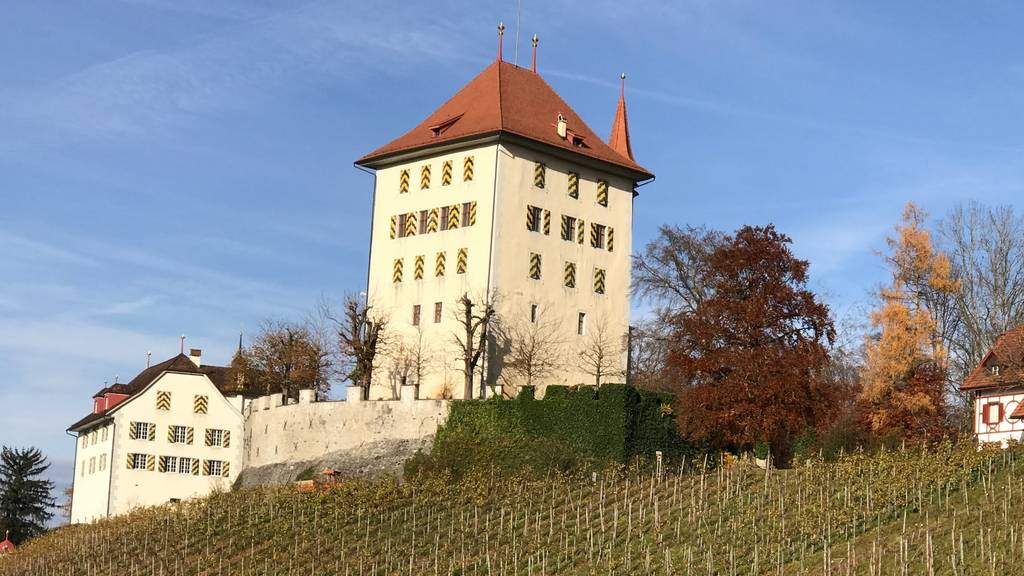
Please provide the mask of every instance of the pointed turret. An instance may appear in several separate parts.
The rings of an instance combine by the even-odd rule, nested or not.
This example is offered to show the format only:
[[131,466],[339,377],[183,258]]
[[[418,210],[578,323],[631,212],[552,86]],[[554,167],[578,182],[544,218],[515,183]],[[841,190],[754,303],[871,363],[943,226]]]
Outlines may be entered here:
[[620,96],[609,140],[609,146],[618,153],[631,161],[635,161],[632,152],[630,142],[626,107],[624,96],[624,86],[625,74],[620,74]]

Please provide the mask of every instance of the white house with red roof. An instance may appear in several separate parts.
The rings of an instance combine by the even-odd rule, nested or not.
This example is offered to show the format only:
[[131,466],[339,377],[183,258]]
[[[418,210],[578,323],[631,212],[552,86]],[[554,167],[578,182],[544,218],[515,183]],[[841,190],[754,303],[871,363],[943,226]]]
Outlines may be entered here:
[[1009,441],[1024,441],[1024,324],[1001,334],[993,346],[960,387],[961,391],[968,392],[973,396],[973,411],[974,431],[978,442],[998,442],[1004,445]]
[[230,382],[228,368],[201,364],[201,351],[193,349],[188,356],[182,354],[145,369],[129,382],[105,387],[94,395],[91,412],[67,429],[76,437],[75,467],[71,515],[71,523],[88,522],[125,512],[139,506],[156,505],[207,494],[214,489],[228,489],[242,468],[243,411],[247,400]]
[[[625,363],[624,339],[628,331],[632,214],[638,186],[655,177],[633,157],[624,96],[621,90],[608,142],[596,134],[537,72],[535,64],[528,69],[502,61],[500,48],[498,58],[409,132],[357,160],[355,164],[375,171],[367,301],[390,316],[389,329],[408,347],[425,346],[431,360],[420,384],[420,397],[476,397],[493,393],[497,385],[509,380],[502,364],[506,348],[490,333],[483,362],[485,387],[476,380],[472,391],[465,386],[460,351],[453,337],[462,331],[456,315],[458,301],[464,293],[478,303],[493,294],[498,315],[506,322],[542,322],[553,327],[563,368],[540,384],[594,384],[595,378],[580,366],[579,357],[600,337],[613,366],[606,366],[605,381],[621,381]],[[396,387],[392,361],[378,364],[370,398],[391,398]]]

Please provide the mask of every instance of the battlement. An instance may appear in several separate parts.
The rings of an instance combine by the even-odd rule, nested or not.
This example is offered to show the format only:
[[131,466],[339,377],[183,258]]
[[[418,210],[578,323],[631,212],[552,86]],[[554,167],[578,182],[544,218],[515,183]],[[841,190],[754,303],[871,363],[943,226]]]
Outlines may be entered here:
[[245,405],[244,414],[247,418],[251,414],[261,411],[298,405],[341,403],[353,404],[374,403],[394,403],[435,402],[440,401],[435,399],[416,399],[416,385],[400,386],[398,399],[385,399],[363,400],[361,396],[362,390],[359,386],[346,386],[346,398],[339,400],[316,400],[314,391],[310,389],[304,389],[299,391],[298,399],[286,399],[282,393],[276,393],[253,398]]

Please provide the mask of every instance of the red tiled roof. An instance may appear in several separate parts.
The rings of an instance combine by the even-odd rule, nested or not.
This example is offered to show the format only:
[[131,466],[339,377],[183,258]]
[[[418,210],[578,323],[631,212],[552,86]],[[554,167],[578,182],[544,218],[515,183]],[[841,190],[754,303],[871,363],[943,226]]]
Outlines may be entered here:
[[[626,139],[626,147],[621,146],[622,133],[618,137],[618,151],[599,138],[558,94],[536,73],[503,61],[495,61],[411,131],[357,160],[355,164],[371,166],[396,154],[492,134],[507,133],[576,153],[629,170],[637,180],[651,179],[654,175],[634,161]],[[556,130],[559,113],[566,119],[568,130],[576,137],[560,138]],[[625,125],[624,101],[620,99],[623,129]]]
[[[964,381],[959,389],[968,390],[1016,385],[1024,385],[1024,323],[1000,335],[991,349],[985,357]],[[999,366],[998,374],[993,374],[989,367]]]
[[624,74],[620,80],[624,83],[620,88],[620,96],[609,139],[609,144],[611,148],[621,155],[633,161],[633,158],[629,135],[627,114],[624,96],[624,84],[625,78]]
[[1019,403],[1015,410],[1010,414],[1009,419],[1020,419],[1024,418],[1024,403]]

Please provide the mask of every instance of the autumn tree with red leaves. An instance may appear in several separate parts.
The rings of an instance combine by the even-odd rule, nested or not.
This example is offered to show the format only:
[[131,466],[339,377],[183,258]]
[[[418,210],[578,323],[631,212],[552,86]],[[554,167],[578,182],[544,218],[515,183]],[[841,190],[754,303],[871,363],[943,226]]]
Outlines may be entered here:
[[760,227],[745,226],[721,242],[707,257],[707,265],[700,268],[698,281],[708,292],[693,309],[680,311],[673,322],[675,330],[666,362],[681,377],[677,422],[681,432],[691,440],[716,448],[747,448],[760,441],[767,442],[776,461],[788,461],[792,440],[809,427],[816,427],[833,417],[833,389],[822,374],[828,363],[828,347],[836,338],[828,307],[806,288],[808,262],[795,257],[790,250],[791,239],[775,230],[774,226]]

